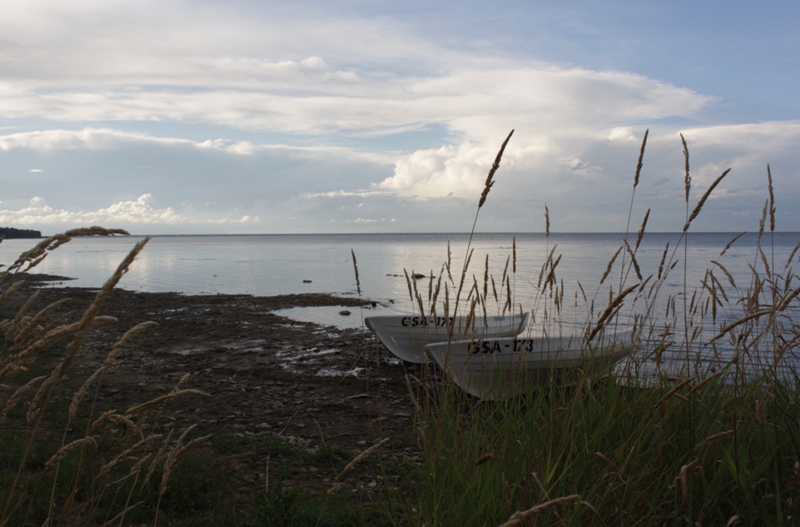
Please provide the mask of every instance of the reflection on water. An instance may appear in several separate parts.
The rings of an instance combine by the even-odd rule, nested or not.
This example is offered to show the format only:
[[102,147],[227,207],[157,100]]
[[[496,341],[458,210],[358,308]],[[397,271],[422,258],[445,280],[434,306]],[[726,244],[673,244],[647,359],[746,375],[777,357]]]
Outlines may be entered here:
[[[121,288],[158,292],[173,291],[188,294],[242,293],[264,296],[300,293],[331,293],[350,296],[357,295],[351,250],[357,255],[362,296],[379,303],[369,314],[388,314],[418,311],[417,302],[411,302],[406,274],[420,273],[426,277],[410,281],[425,306],[434,293],[437,281],[443,281],[436,309],[442,312],[446,283],[448,300],[453,304],[466,253],[468,234],[366,234],[360,235],[162,236],[154,237],[121,281]],[[512,307],[536,311],[535,332],[544,317],[561,321],[547,329],[569,334],[585,326],[590,315],[595,318],[621,286],[640,282],[627,251],[622,250],[603,285],[599,284],[608,264],[623,241],[622,234],[553,234],[548,238],[541,234],[476,234],[472,244],[473,254],[461,300],[472,287],[487,292],[486,314],[499,314],[510,290]],[[657,273],[668,242],[667,265],[676,265],[659,290],[655,307],[642,300],[627,303],[619,315],[622,321],[649,310],[654,315],[649,322],[657,329],[666,319],[682,321],[682,310],[696,289],[706,301],[703,285],[707,269],[712,269],[728,290],[730,299],[715,321],[695,320],[694,324],[701,327],[698,341],[708,340],[722,324],[741,317],[740,293],[753,287],[752,267],[763,271],[764,261],[756,250],[757,236],[749,233],[737,241],[724,255],[720,254],[734,235],[729,233],[690,233],[685,249],[677,234],[646,234],[635,256],[643,278]],[[68,285],[98,287],[106,280],[139,238],[77,238],[48,256],[37,271],[78,278]],[[293,318],[344,327],[362,327],[362,310],[350,307],[351,316],[340,316],[341,307],[293,309],[280,313]],[[778,273],[787,274],[793,262],[786,263],[800,237],[799,233],[778,233],[763,239],[768,248],[767,264]],[[555,310],[552,291],[542,293],[542,282],[552,269],[541,269],[549,253],[559,262],[554,272],[561,301]],[[37,240],[7,240],[0,244],[0,262],[8,264]],[[721,360],[729,360],[731,347],[720,341],[712,351]],[[508,289],[500,288],[504,271],[510,277]],[[516,238],[516,270],[512,253],[512,240]],[[671,331],[680,336],[681,329],[673,325]]]

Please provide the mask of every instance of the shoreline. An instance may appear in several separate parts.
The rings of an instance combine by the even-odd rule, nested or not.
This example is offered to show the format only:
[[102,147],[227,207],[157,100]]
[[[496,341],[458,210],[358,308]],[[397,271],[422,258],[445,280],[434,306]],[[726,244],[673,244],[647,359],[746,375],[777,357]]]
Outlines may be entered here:
[[[414,410],[406,381],[407,372],[419,377],[418,368],[410,367],[393,358],[369,332],[297,321],[272,313],[276,310],[300,306],[331,306],[353,307],[371,304],[369,300],[314,293],[258,297],[250,295],[185,295],[178,293],[147,293],[115,288],[99,315],[114,316],[118,322],[103,324],[90,331],[64,386],[66,395],[74,392],[87,377],[104,362],[109,352],[125,332],[137,324],[150,320],[158,324],[135,337],[122,348],[99,388],[99,404],[119,409],[127,408],[172,390],[183,376],[190,375],[181,387],[201,390],[209,396],[170,400],[166,412],[185,425],[197,424],[208,433],[278,437],[294,446],[310,449],[331,443],[356,453],[376,439],[390,438],[392,456],[408,456],[418,451],[413,423]],[[64,277],[26,274],[27,283],[2,306],[4,310],[16,310],[35,290],[40,293],[28,312],[32,314],[58,299],[71,298],[54,316],[71,311],[81,314],[95,296],[96,289],[78,288],[65,285],[41,287],[42,282],[66,281]],[[320,487],[319,475],[305,479],[301,475],[285,484],[289,486]],[[60,353],[45,353],[37,363],[48,371],[60,361]]]

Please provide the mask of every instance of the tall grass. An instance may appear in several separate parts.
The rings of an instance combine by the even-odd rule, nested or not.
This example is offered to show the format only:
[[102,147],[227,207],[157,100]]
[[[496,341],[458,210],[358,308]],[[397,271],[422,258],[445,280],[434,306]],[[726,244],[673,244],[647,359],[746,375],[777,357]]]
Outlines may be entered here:
[[124,231],[93,228],[72,230],[43,240],[0,273],[0,425],[0,526],[103,525],[127,525],[132,517],[142,520],[141,511],[157,526],[161,501],[169,489],[169,480],[179,461],[191,447],[206,440],[209,436],[191,438],[193,426],[180,430],[163,426],[160,420],[165,403],[177,397],[204,395],[199,391],[182,387],[188,376],[184,377],[171,392],[122,411],[99,407],[97,395],[105,374],[129,341],[153,324],[145,321],[122,334],[101,365],[81,382],[65,382],[68,374],[77,375],[76,363],[86,337],[97,325],[113,323],[116,319],[99,314],[112,291],[150,238],[138,242],[88,306],[77,312],[63,312],[68,299],[62,299],[33,312],[39,292],[32,293],[15,312],[5,307],[14,296],[21,294],[25,274],[41,262],[50,252],[77,236],[128,234]]
[[[588,339],[608,325],[627,325],[635,330],[636,355],[612,369],[590,363],[564,377],[551,376],[544,382],[524,384],[521,397],[495,402],[476,401],[446,379],[440,384],[410,379],[409,384],[418,410],[417,423],[422,458],[405,520],[419,526],[552,525],[795,525],[800,494],[800,402],[791,361],[800,340],[798,321],[791,315],[800,293],[792,267],[797,247],[781,269],[763,235],[768,214],[770,232],[775,231],[775,206],[771,172],[768,168],[769,194],[760,225],[749,284],[737,284],[725,265],[723,255],[739,237],[733,238],[707,270],[699,288],[686,283],[687,236],[714,189],[730,171],[723,172],[692,206],[688,147],[684,140],[686,213],[680,241],[671,248],[667,243],[657,269],[642,269],[636,257],[651,212],[647,210],[635,239],[626,237],[610,260],[595,291],[587,295],[582,284],[576,286],[573,302],[584,302],[587,315],[580,333]],[[558,256],[554,245],[544,256],[530,309],[533,315],[532,334],[536,337],[560,332],[565,286],[557,277]],[[507,263],[498,288],[486,262],[482,287],[475,280],[465,306],[478,321],[491,298],[506,313],[511,295]],[[683,294],[665,296],[664,285],[678,264],[677,251],[683,249]],[[633,193],[639,181],[647,135],[644,136],[635,173]],[[619,266],[619,283],[605,282],[615,265]],[[724,343],[732,352],[720,353],[719,344]]]

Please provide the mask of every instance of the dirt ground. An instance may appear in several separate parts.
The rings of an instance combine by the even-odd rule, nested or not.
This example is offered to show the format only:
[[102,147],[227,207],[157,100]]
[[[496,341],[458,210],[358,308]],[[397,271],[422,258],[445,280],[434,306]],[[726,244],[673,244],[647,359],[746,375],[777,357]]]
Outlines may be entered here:
[[[159,324],[132,339],[119,354],[112,369],[106,375],[99,394],[120,411],[169,392],[185,374],[191,375],[181,388],[194,388],[207,393],[208,397],[194,396],[169,402],[169,414],[179,420],[239,435],[276,435],[299,447],[314,448],[325,441],[356,453],[385,438],[390,438],[391,451],[408,458],[416,456],[418,447],[408,380],[421,376],[418,370],[397,360],[366,330],[348,330],[295,321],[273,313],[279,309],[302,306],[341,306],[359,317],[362,307],[366,316],[372,301],[321,294],[305,294],[259,297],[244,295],[187,296],[174,293],[143,293],[118,289],[113,292],[100,314],[116,317],[118,322],[101,325],[89,333],[72,374],[78,384],[104,361],[115,343],[130,327],[148,320]],[[64,278],[30,275],[27,285],[3,309],[19,305],[35,287],[41,292],[31,312],[63,297],[71,299],[63,309],[81,312],[92,301],[97,290],[69,287],[69,282],[50,282]]]

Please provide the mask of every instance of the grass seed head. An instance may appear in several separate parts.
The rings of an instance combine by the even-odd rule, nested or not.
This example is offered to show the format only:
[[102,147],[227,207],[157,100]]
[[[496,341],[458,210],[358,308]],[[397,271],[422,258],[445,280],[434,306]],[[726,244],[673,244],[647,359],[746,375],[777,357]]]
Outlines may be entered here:
[[480,198],[478,208],[480,209],[484,204],[491,188],[494,184],[493,177],[499,166],[502,156],[507,144],[514,132],[513,129],[508,135],[497,154],[494,162],[489,172],[485,181],[485,185]]

